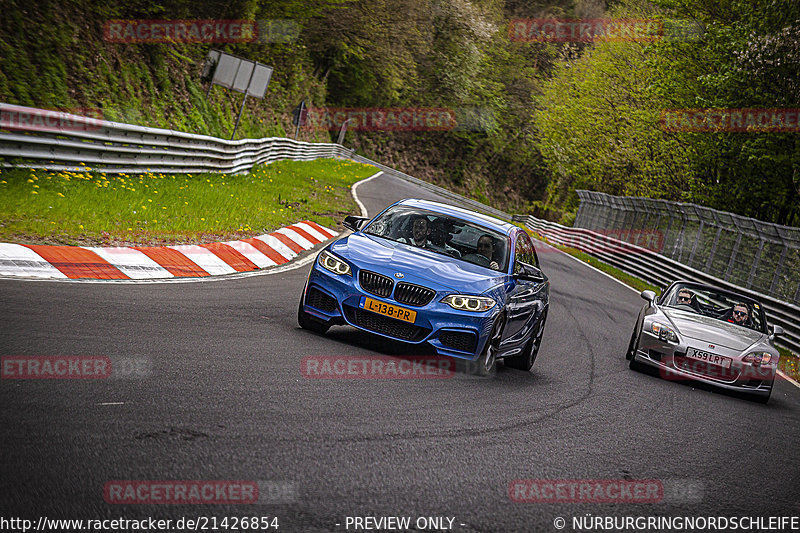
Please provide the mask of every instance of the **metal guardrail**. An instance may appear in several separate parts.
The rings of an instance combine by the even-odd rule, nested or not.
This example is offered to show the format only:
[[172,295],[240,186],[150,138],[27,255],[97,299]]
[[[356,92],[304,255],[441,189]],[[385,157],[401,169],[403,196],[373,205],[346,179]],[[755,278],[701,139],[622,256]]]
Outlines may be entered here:
[[354,154],[351,158],[355,161],[371,165],[377,167],[385,173],[415,184],[461,205],[501,219],[510,220],[512,215],[472,199],[463,196],[414,177],[381,164],[362,156]]
[[513,219],[546,238],[553,243],[578,249],[647,282],[663,288],[675,280],[682,279],[707,283],[744,294],[758,300],[764,307],[771,322],[780,325],[786,332],[784,336],[778,338],[777,342],[796,352],[800,352],[800,307],[733,284],[670,259],[646,248],[640,247],[587,229],[567,227],[526,215],[515,215]]
[[621,239],[636,245],[640,232],[656,231],[660,238],[659,254],[733,284],[785,301],[800,305],[800,228],[779,225],[688,203],[636,197],[621,197],[593,191],[577,190],[581,202],[574,227],[601,231],[626,230],[619,235]]
[[586,229],[567,227],[527,215],[510,215],[504,212],[416,178],[361,156],[353,155],[352,160],[372,165],[389,174],[421,186],[455,202],[502,219],[508,219],[519,222],[555,243],[577,248],[627,273],[663,288],[678,279],[703,282],[740,292],[761,302],[767,312],[770,321],[783,327],[786,333],[783,337],[778,338],[776,342],[796,352],[800,352],[800,307],[760,293],[753,290],[743,288],[685,265],[647,249]]
[[[87,168],[108,173],[139,173],[148,172],[171,173],[212,172],[232,173],[248,171],[254,165],[285,159],[301,160],[340,157],[372,165],[391,175],[425,188],[457,203],[502,219],[512,219],[507,213],[418,179],[361,156],[340,145],[331,143],[309,143],[283,138],[248,139],[232,141],[206,136],[99,120],[88,117],[0,103],[0,166],[79,171]],[[676,279],[698,280],[741,291],[761,301],[772,320],[787,330],[780,342],[793,350],[800,351],[800,307],[735,285],[646,249],[584,229],[570,228],[524,215],[515,215],[512,220],[522,223],[556,243],[576,247],[622,270],[651,283],[663,286]],[[46,116],[48,120],[43,124],[7,119],[15,113],[29,117]]]
[[23,167],[61,171],[82,171],[89,167],[94,171],[110,173],[191,173],[210,172],[233,173],[249,171],[254,165],[285,159],[302,160],[337,157],[352,158],[353,151],[332,143],[311,143],[282,138],[247,139],[230,141],[208,136],[106,121],[71,114],[0,103],[0,167]]

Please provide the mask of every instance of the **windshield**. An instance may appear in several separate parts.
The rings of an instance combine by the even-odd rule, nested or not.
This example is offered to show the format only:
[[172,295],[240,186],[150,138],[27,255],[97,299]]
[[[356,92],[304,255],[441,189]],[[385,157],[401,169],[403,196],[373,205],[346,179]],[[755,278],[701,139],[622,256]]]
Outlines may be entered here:
[[364,229],[364,233],[377,236],[407,245],[421,248],[456,259],[499,271],[507,271],[509,243],[508,238],[500,233],[463,220],[438,213],[407,206],[395,206],[385,212]]
[[765,321],[763,310],[759,304],[749,299],[708,287],[689,284],[677,284],[662,299],[662,305],[717,319],[763,333],[766,332]]

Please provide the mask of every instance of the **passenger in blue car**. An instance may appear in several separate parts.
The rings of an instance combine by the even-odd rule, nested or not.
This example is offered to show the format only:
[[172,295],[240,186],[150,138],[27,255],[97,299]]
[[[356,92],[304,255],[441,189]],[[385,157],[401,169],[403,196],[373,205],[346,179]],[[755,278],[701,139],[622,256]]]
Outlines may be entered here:
[[461,258],[461,253],[447,242],[450,235],[446,227],[446,223],[440,218],[433,222],[429,236],[429,248],[440,253],[457,258]]

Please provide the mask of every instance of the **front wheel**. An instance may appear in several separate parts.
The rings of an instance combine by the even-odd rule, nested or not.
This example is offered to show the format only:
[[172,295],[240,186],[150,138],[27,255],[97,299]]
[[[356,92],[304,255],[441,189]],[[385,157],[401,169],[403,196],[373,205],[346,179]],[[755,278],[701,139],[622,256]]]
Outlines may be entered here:
[[330,327],[328,324],[321,322],[303,310],[303,300],[302,296],[298,309],[298,323],[300,327],[323,335]]
[[633,360],[634,355],[637,347],[638,336],[637,335],[637,327],[635,326],[631,337],[626,355],[626,359],[630,361]]
[[486,342],[483,352],[475,362],[474,374],[485,377],[495,372],[497,363],[497,354],[499,349],[505,322],[502,315],[496,319],[489,337]]
[[763,404],[767,404],[770,398],[772,390],[772,388],[771,387],[768,393],[768,394],[764,396],[760,395],[754,395],[750,398],[754,401]]

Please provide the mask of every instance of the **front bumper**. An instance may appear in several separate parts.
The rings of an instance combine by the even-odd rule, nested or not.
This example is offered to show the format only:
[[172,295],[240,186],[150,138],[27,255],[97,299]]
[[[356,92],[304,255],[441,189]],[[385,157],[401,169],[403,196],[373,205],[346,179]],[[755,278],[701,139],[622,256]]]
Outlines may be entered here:
[[743,361],[732,353],[722,354],[732,359],[730,368],[726,369],[721,366],[692,359],[686,357],[688,347],[702,350],[707,348],[699,342],[692,342],[666,343],[648,331],[642,331],[637,349],[634,355],[635,362],[657,369],[661,378],[679,381],[697,381],[727,390],[743,392],[759,396],[769,396],[777,374],[776,365],[754,365]]
[[[430,303],[420,307],[403,304],[390,298],[382,298],[363,290],[358,283],[358,271],[354,269],[352,276],[336,275],[322,268],[315,262],[310,272],[303,295],[303,310],[321,321],[332,325],[346,324],[362,330],[407,343],[420,344],[426,343],[434,348],[438,354],[475,361],[483,349],[499,310],[497,305],[482,314],[456,310],[439,301],[449,293],[438,291]],[[365,310],[361,306],[364,297],[415,311],[416,319],[412,324]]]

